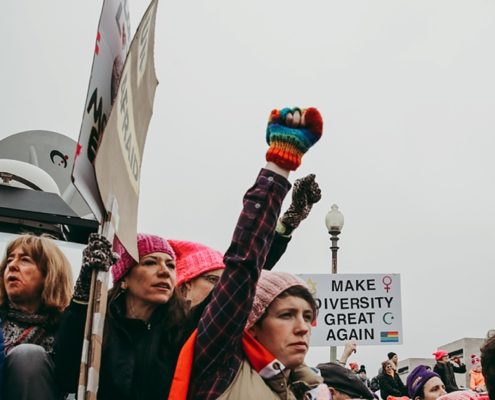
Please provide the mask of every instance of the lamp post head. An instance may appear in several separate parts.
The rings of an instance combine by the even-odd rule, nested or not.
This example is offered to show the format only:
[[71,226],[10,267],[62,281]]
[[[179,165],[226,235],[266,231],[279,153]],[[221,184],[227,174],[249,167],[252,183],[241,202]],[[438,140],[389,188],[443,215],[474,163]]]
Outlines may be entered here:
[[339,234],[342,230],[344,223],[344,216],[339,210],[338,206],[334,203],[331,207],[331,211],[328,212],[325,219],[325,223],[329,233]]

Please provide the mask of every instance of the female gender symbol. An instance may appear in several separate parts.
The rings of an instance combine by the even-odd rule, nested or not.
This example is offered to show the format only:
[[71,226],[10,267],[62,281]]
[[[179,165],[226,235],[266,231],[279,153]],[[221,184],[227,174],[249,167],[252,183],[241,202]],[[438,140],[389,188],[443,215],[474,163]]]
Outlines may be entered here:
[[384,283],[384,289],[386,290],[387,294],[391,288],[390,285],[392,282],[392,278],[389,276],[384,276],[382,280],[383,285]]

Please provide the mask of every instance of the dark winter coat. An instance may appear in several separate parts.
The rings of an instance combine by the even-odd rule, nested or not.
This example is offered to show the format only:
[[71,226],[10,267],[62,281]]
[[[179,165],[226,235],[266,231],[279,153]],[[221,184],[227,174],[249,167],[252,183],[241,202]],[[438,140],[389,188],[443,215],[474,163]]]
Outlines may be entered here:
[[[168,303],[156,308],[148,324],[141,320],[132,319],[125,317],[125,297],[121,296],[113,301],[108,308],[105,326],[104,343],[100,369],[98,400],[162,400],[167,398],[179,351],[183,343],[183,338],[189,336],[189,324],[184,325],[180,331],[176,328],[167,326]],[[55,354],[56,376],[63,392],[72,393],[77,389],[83,335],[87,306],[72,302],[64,314],[55,346]]]
[[380,389],[380,394],[382,399],[386,400],[389,395],[397,397],[408,396],[408,392],[399,375],[395,372],[393,377],[387,374],[382,372],[378,377]]
[[440,377],[445,386],[445,390],[449,393],[454,391],[458,391],[459,389],[456,382],[454,373],[466,373],[466,368],[465,364],[461,364],[460,366],[456,366],[449,362],[444,364],[437,362],[434,367],[434,372],[436,372]]
[[2,324],[0,319],[0,393],[2,393],[3,389],[3,373],[5,360],[4,345],[4,341],[3,332],[1,328]]

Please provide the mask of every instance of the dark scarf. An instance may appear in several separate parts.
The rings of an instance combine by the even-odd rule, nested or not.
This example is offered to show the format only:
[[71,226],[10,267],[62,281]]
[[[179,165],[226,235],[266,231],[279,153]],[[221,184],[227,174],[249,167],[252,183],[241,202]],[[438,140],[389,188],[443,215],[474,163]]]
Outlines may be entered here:
[[28,343],[46,346],[47,332],[51,332],[55,324],[53,316],[46,312],[41,312],[33,314],[29,314],[17,309],[10,303],[9,307],[1,312],[3,321],[5,354],[7,353],[14,347],[24,343]]

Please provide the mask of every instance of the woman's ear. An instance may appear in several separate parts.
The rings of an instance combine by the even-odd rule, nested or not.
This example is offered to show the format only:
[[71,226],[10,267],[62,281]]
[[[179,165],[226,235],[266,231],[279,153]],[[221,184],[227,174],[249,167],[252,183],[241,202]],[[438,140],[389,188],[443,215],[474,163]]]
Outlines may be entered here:
[[126,279],[124,278],[121,283],[120,286],[122,290],[127,290],[128,286]]
[[256,336],[257,330],[255,325],[253,326],[251,326],[248,330],[249,334],[250,333],[255,339],[257,335]]

